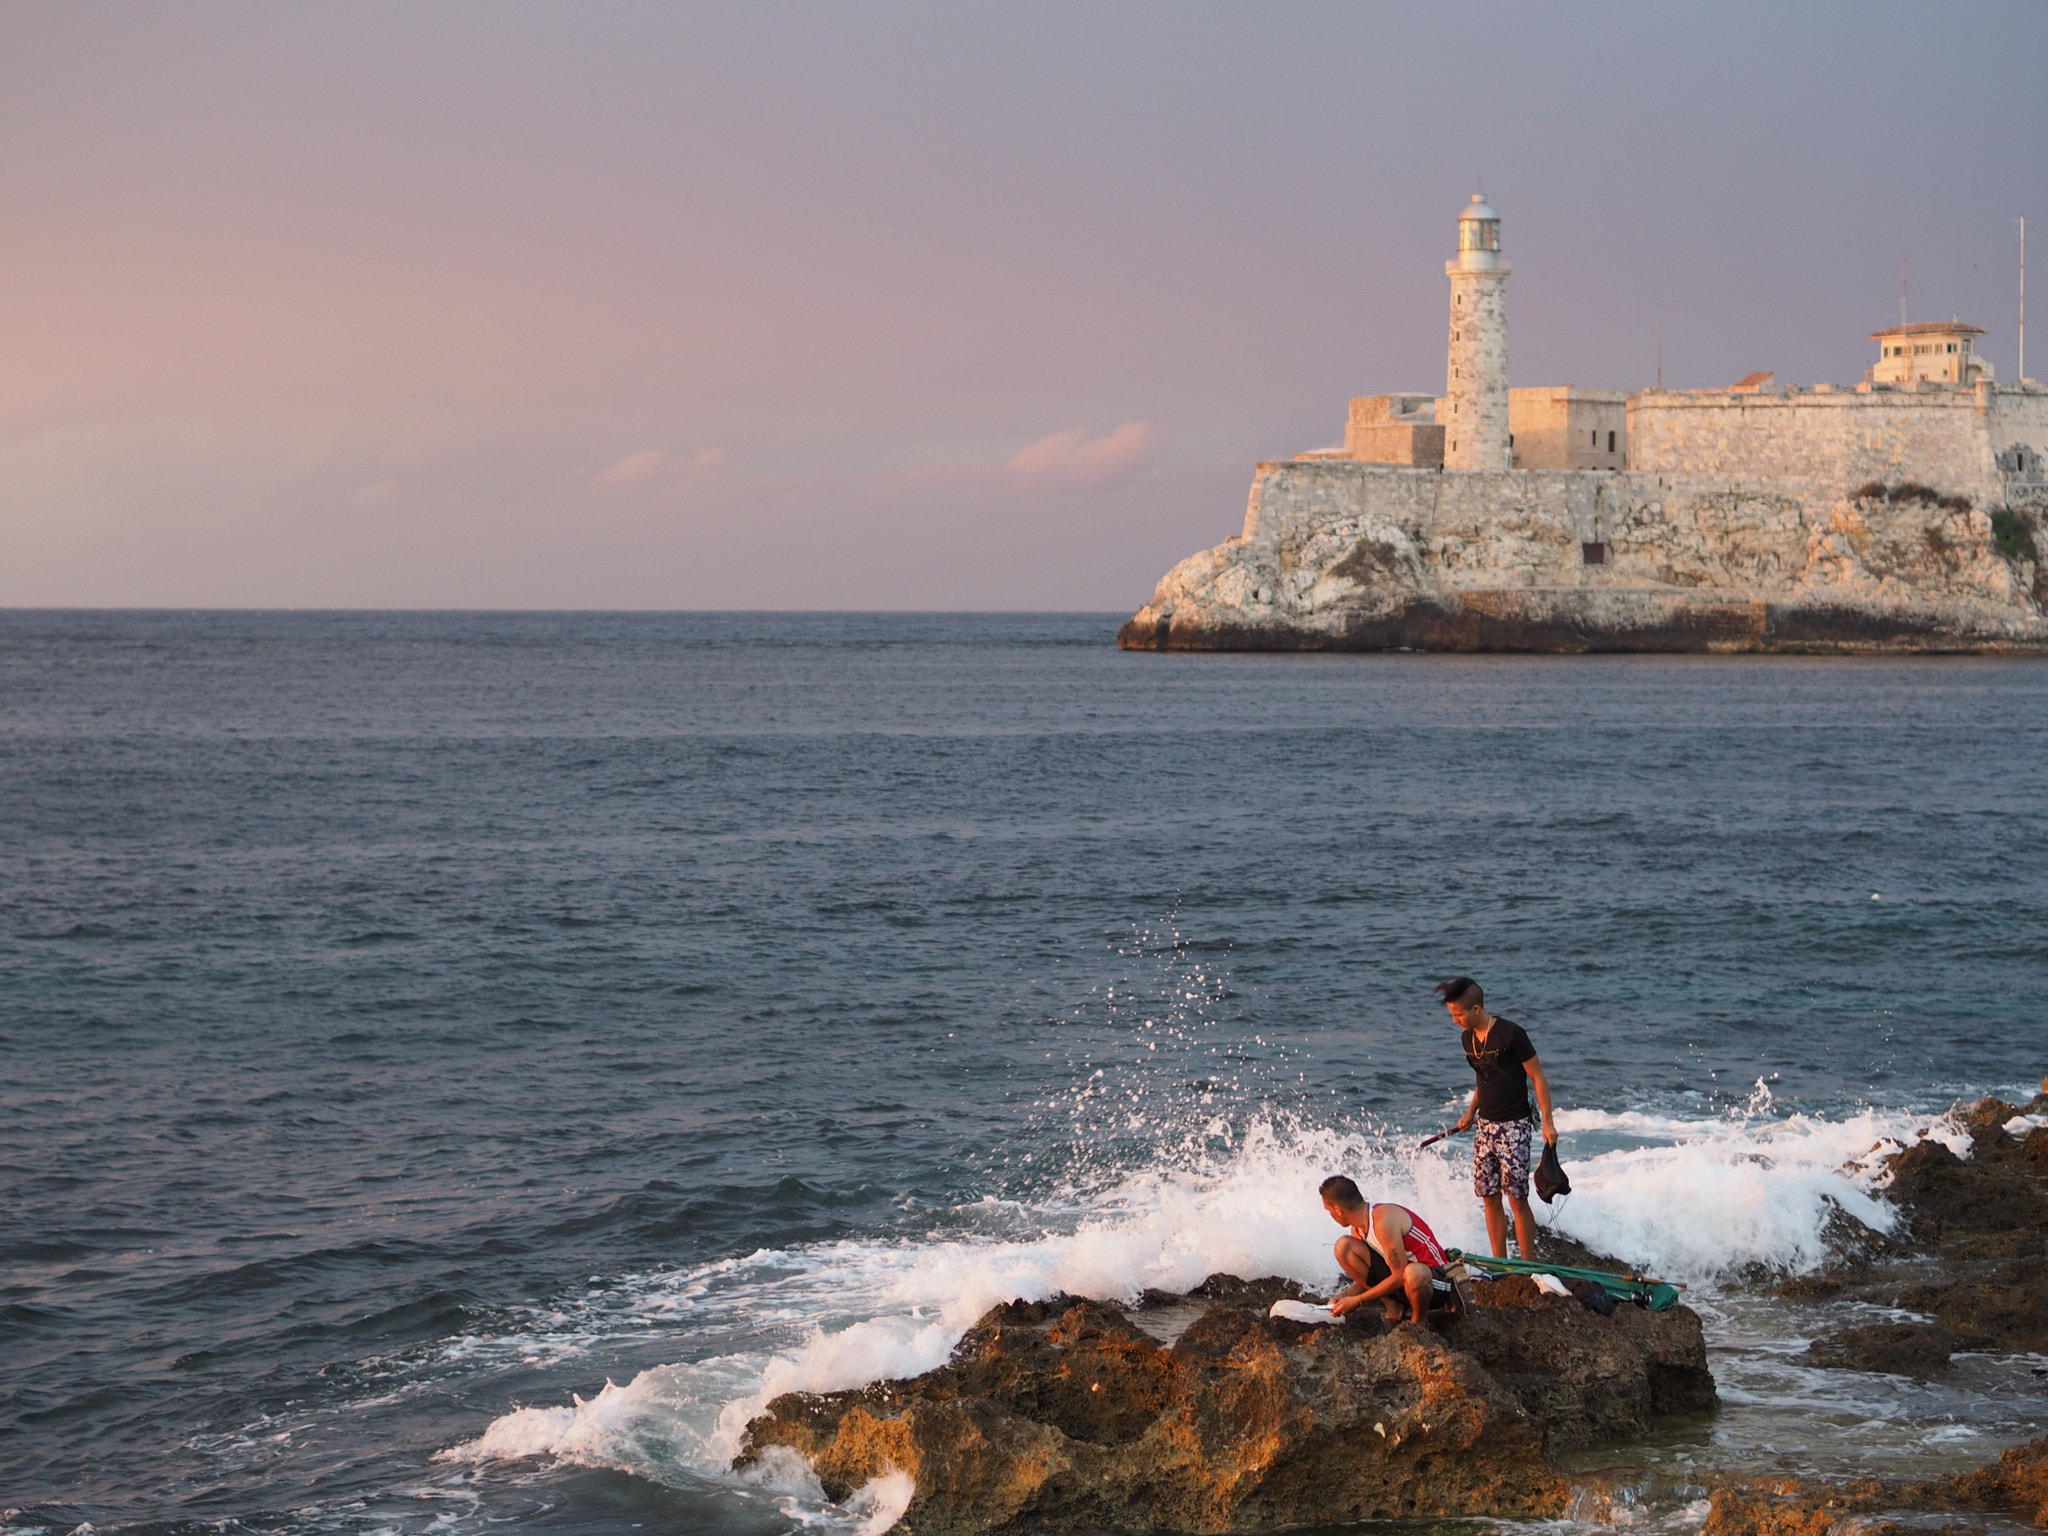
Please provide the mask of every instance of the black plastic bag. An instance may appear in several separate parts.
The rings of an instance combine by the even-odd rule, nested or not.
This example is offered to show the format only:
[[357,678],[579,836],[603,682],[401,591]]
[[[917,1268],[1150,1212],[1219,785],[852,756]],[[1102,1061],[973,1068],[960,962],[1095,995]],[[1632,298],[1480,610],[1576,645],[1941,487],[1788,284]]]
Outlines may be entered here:
[[1595,1282],[1574,1278],[1564,1282],[1570,1292],[1582,1305],[1603,1316],[1612,1316],[1616,1310],[1614,1300],[1604,1288]]
[[1543,1152],[1533,1175],[1533,1183],[1539,1198],[1546,1204],[1550,1204],[1557,1196],[1570,1194],[1571,1190],[1570,1182],[1561,1165],[1554,1145],[1546,1142]]

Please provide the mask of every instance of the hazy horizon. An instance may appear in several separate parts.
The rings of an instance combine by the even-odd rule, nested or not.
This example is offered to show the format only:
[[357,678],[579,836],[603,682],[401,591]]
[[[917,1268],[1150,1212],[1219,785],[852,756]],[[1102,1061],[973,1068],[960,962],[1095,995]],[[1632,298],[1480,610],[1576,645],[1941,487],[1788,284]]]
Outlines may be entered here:
[[1238,530],[1252,464],[1337,440],[1351,395],[1440,388],[1455,214],[1480,177],[1505,223],[1513,384],[1634,388],[1665,382],[1705,388],[1766,368],[1788,381],[1854,383],[1876,356],[1868,333],[1897,322],[1903,258],[1912,317],[1971,320],[2002,380],[2014,377],[2018,216],[2048,216],[2043,104],[2032,75],[2048,26],[2039,6],[1729,5],[1686,15],[1632,8],[1056,6],[1009,14],[906,5],[856,9],[198,4],[16,4],[0,32],[0,605],[63,608],[690,611],[1130,612],[1173,562]]

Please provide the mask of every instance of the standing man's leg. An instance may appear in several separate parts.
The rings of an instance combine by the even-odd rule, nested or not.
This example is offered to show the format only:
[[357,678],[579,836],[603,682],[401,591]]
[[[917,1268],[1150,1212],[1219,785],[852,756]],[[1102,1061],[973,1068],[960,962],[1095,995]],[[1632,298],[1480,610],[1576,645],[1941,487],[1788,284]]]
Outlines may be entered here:
[[[1499,1126],[1500,1135],[1497,1143],[1501,1191],[1512,1208],[1520,1254],[1523,1259],[1534,1259],[1535,1221],[1528,1197],[1529,1191],[1533,1124],[1527,1119]],[[1501,1256],[1498,1244],[1495,1256]]]
[[1511,1203],[1518,1243],[1524,1258],[1533,1258],[1535,1223],[1530,1203],[1525,1196],[1512,1198]]
[[1494,1194],[1482,1198],[1490,1249],[1494,1257],[1505,1257],[1507,1223],[1500,1195]]
[[1483,1119],[1474,1119],[1474,1189],[1483,1206],[1490,1248],[1494,1257],[1504,1257],[1506,1253],[1506,1215],[1502,1207],[1503,1167],[1497,1144],[1497,1124]]

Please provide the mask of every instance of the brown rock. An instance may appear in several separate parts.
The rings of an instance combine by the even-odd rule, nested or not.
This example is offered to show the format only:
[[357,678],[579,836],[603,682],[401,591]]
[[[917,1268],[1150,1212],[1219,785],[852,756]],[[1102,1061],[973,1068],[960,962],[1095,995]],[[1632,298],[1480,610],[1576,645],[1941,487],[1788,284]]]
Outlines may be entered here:
[[1827,1367],[1921,1377],[1933,1376],[1947,1367],[1954,1345],[1953,1337],[1941,1325],[1922,1323],[1884,1323],[1843,1329],[1811,1344],[1808,1353],[1815,1363]]
[[[2018,1144],[2012,1161],[2024,1166],[2036,1177],[2048,1176],[2048,1127],[2034,1127]],[[2047,1109],[2036,1113],[2048,1113]]]
[[1957,1347],[2037,1351],[2048,1351],[2048,1261],[2037,1255],[2005,1260],[1951,1278],[1947,1277],[1907,1288],[1897,1297],[1900,1306],[1937,1315]]
[[[1715,1489],[1700,1536],[1840,1536],[1851,1529],[1865,1536],[1903,1536],[1919,1527],[1868,1518],[1874,1514],[1973,1511],[2014,1513],[2048,1526],[2048,1438],[2002,1452],[1997,1461],[1970,1473],[1922,1481],[1884,1482],[1868,1479],[1833,1485],[1795,1479]],[[1944,1532],[1967,1530],[1967,1526],[1942,1526]]]
[[1993,1096],[1988,1096],[1953,1112],[1959,1123],[1969,1127],[1989,1126],[2001,1129],[2006,1122],[2022,1112],[2020,1107]]
[[2048,1226],[2048,1201],[2034,1179],[2004,1166],[2001,1143],[2017,1146],[1998,1126],[1989,1126],[1990,1135],[1979,1139],[1978,1154],[1965,1162],[1938,1141],[1925,1140],[1888,1159],[1892,1174],[1889,1197],[1909,1213],[1915,1234],[1928,1242],[1947,1242],[1965,1236],[2038,1230]]
[[2032,1517],[2034,1524],[2048,1526],[2048,1437],[2003,1451],[1997,1461],[1972,1472],[1920,1485],[1922,1496],[1932,1500],[1949,1499],[1964,1507],[2012,1511]]
[[1189,1297],[1266,1311],[1275,1300],[1301,1298],[1306,1294],[1301,1286],[1293,1281],[1275,1277],[1247,1280],[1225,1273],[1216,1273],[1208,1276],[1188,1293]]
[[1834,1487],[1786,1479],[1775,1483],[1715,1489],[1699,1536],[1826,1536],[1853,1517],[1887,1507],[1888,1496],[1884,1486],[1868,1479]]
[[[739,1466],[786,1445],[810,1460],[828,1496],[838,1501],[892,1468],[910,1474],[917,1488],[903,1526],[917,1536],[992,1531],[1240,1532],[1327,1520],[1558,1515],[1569,1492],[1547,1448],[1644,1433],[1650,1413],[1713,1402],[1698,1319],[1683,1308],[1659,1315],[1626,1306],[1611,1320],[1559,1297],[1455,1320],[1442,1338],[1425,1328],[1356,1315],[1341,1326],[1310,1326],[1265,1317],[1264,1299],[1293,1287],[1217,1276],[1203,1289],[1255,1305],[1213,1304],[1165,1348],[1114,1306],[1066,1297],[994,1308],[962,1340],[948,1364],[917,1379],[840,1393],[784,1395],[747,1428]],[[1151,1305],[1189,1304],[1190,1298],[1157,1297]]]
[[1598,1315],[1574,1298],[1544,1294],[1525,1276],[1474,1284],[1477,1307],[1455,1320],[1449,1335],[1455,1348],[1474,1356],[1516,1396],[1526,1410],[1549,1425],[1551,1448],[1561,1450],[1644,1436],[1654,1414],[1711,1409],[1716,1399],[1699,1318],[1686,1307],[1659,1313],[1624,1304],[1610,1318]]

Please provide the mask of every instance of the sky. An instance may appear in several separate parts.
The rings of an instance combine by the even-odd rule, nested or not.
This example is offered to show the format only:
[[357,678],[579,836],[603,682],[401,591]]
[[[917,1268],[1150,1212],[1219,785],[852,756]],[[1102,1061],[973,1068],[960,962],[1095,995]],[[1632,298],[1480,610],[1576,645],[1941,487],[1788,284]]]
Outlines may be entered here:
[[2001,378],[2014,377],[2019,215],[2040,219],[2038,375],[2048,371],[2048,5],[1850,3],[893,5],[598,3],[7,3],[0,7],[0,606],[1134,610],[1173,563],[1238,531],[1254,463],[1339,441],[1350,396],[1442,387],[1456,213],[1479,184],[1503,216],[1514,385],[1647,386],[1702,387],[1770,368],[1784,381],[1854,383],[1877,355],[1868,332],[1898,321],[1902,260],[1911,318],[1973,321]]

